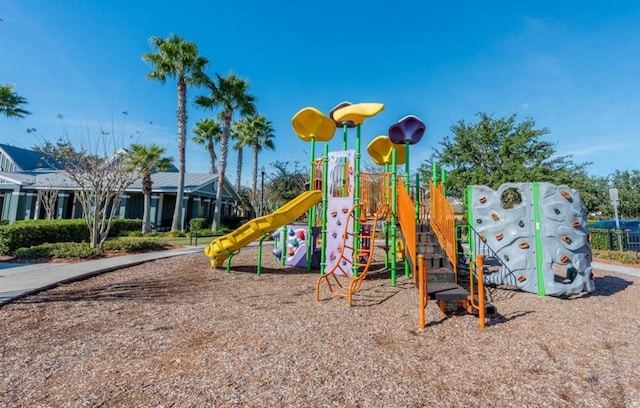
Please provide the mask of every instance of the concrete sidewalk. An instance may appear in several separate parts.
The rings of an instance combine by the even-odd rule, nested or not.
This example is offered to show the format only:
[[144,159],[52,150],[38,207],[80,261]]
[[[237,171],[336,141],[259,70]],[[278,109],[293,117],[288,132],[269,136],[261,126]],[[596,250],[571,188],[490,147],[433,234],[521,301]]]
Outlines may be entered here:
[[75,263],[55,263],[33,264],[0,263],[0,307],[16,299],[44,290],[52,288],[61,283],[66,283],[87,278],[102,273],[143,263],[148,261],[199,252],[203,251],[204,246],[193,246],[161,251],[129,255],[107,258],[91,261]]

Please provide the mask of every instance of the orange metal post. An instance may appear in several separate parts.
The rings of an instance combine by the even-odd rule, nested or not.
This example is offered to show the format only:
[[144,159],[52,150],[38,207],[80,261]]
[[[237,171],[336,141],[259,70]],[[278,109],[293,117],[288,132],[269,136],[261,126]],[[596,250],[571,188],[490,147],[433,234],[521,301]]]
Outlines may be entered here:
[[418,257],[418,273],[419,277],[418,281],[419,295],[419,329],[422,330],[426,327],[425,320],[425,309],[427,304],[426,297],[427,290],[426,285],[426,275],[425,258],[423,254],[419,254]]

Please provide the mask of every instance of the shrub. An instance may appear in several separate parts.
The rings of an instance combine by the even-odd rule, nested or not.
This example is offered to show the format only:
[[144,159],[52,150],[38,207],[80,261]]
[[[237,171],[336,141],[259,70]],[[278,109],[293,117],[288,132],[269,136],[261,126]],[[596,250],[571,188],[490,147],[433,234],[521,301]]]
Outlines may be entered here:
[[599,250],[593,250],[593,256],[604,259],[622,263],[632,265],[640,263],[640,257],[638,254],[631,251],[621,251]]
[[197,231],[205,229],[207,225],[208,221],[206,218],[192,218],[189,222],[189,227],[190,231]]
[[118,251],[129,252],[143,250],[163,248],[166,243],[163,239],[135,238],[124,237],[122,238],[116,238],[105,241],[103,248],[106,251]]
[[[609,250],[616,250],[620,249],[618,243],[617,230],[603,229],[590,229],[589,231],[592,249]],[[623,248],[627,247],[629,239],[629,233],[626,231],[620,231]]]
[[[0,226],[0,254],[10,254],[15,252],[19,248],[28,248],[45,243],[70,242],[84,242],[89,240],[89,232],[84,219],[58,219],[56,220],[25,220],[4,226]],[[142,220],[113,219],[109,236],[114,237],[123,234],[127,234],[132,231],[141,230],[142,226]]]
[[109,237],[114,237],[127,236],[131,232],[137,231],[141,231],[142,227],[142,220],[138,219],[113,219],[109,233]]
[[96,250],[91,248],[88,243],[75,243],[68,242],[64,243],[47,243],[27,248],[19,248],[15,253],[15,257],[21,259],[31,259],[43,257],[62,258],[60,259],[71,258],[90,258],[96,256]]
[[6,242],[7,249],[5,253],[12,253],[19,248],[28,248],[45,243],[64,242],[78,242],[87,241],[89,237],[89,231],[83,219],[74,219],[72,220],[33,220],[21,222],[17,222],[10,225],[0,227],[0,235],[3,235]]

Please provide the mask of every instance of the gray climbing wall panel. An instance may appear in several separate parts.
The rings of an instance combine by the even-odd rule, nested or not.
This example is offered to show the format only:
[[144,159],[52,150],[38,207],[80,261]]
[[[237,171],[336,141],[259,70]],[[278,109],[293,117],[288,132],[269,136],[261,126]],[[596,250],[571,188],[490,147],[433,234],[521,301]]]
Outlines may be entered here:
[[[481,253],[490,261],[499,260],[485,276],[485,283],[497,285],[509,285],[528,292],[551,295],[569,295],[594,290],[590,264],[591,254],[586,228],[586,211],[577,192],[565,186],[558,186],[548,183],[507,183],[494,190],[486,186],[471,186],[467,188],[466,200],[469,222],[476,234],[472,233],[472,249],[475,254]],[[522,201],[514,206],[503,203],[503,197],[514,196],[515,191]]]

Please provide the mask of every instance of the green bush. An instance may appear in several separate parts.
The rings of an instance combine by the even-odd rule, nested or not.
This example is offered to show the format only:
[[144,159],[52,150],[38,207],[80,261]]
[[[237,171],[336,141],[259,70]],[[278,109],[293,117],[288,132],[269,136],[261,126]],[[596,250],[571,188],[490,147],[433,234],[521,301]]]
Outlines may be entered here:
[[22,222],[18,222],[5,226],[0,226],[0,234],[6,242],[5,254],[14,252],[19,248],[28,248],[45,243],[66,242],[78,242],[87,241],[89,237],[89,232],[84,220],[80,219],[75,219],[71,220],[34,220]]
[[[589,231],[592,249],[605,250],[619,250],[618,238],[616,230],[600,229],[590,229]],[[623,248],[626,248],[628,243],[629,237],[629,232],[625,231],[620,231]]]
[[55,243],[51,244],[47,243],[27,248],[19,248],[15,253],[15,257],[21,259],[31,259],[44,257],[61,258],[59,259],[72,258],[80,258],[84,259],[93,257],[97,254],[96,250],[91,248],[88,243],[76,243],[67,242],[63,243]]
[[138,231],[142,231],[142,220],[138,219],[113,219],[111,225],[109,233],[109,237],[114,237],[127,236],[131,232]]
[[208,221],[206,218],[191,218],[189,222],[189,227],[190,231],[197,231],[205,229],[207,225]]
[[[84,219],[58,219],[56,220],[25,220],[4,226],[0,226],[0,254],[10,254],[15,252],[19,248],[28,248],[45,243],[72,242],[85,242],[89,240],[89,232]],[[109,235],[111,237],[115,237],[128,234],[132,231],[141,230],[142,226],[142,220],[113,219]]]
[[120,238],[108,239],[103,246],[104,251],[117,251],[130,252],[142,250],[157,249],[162,249],[166,244],[165,240],[154,238],[136,238],[122,237]]
[[248,221],[246,218],[237,216],[230,216],[222,219],[221,222],[222,227],[217,231],[219,231],[225,228],[226,228],[227,231],[236,229],[241,225]]

